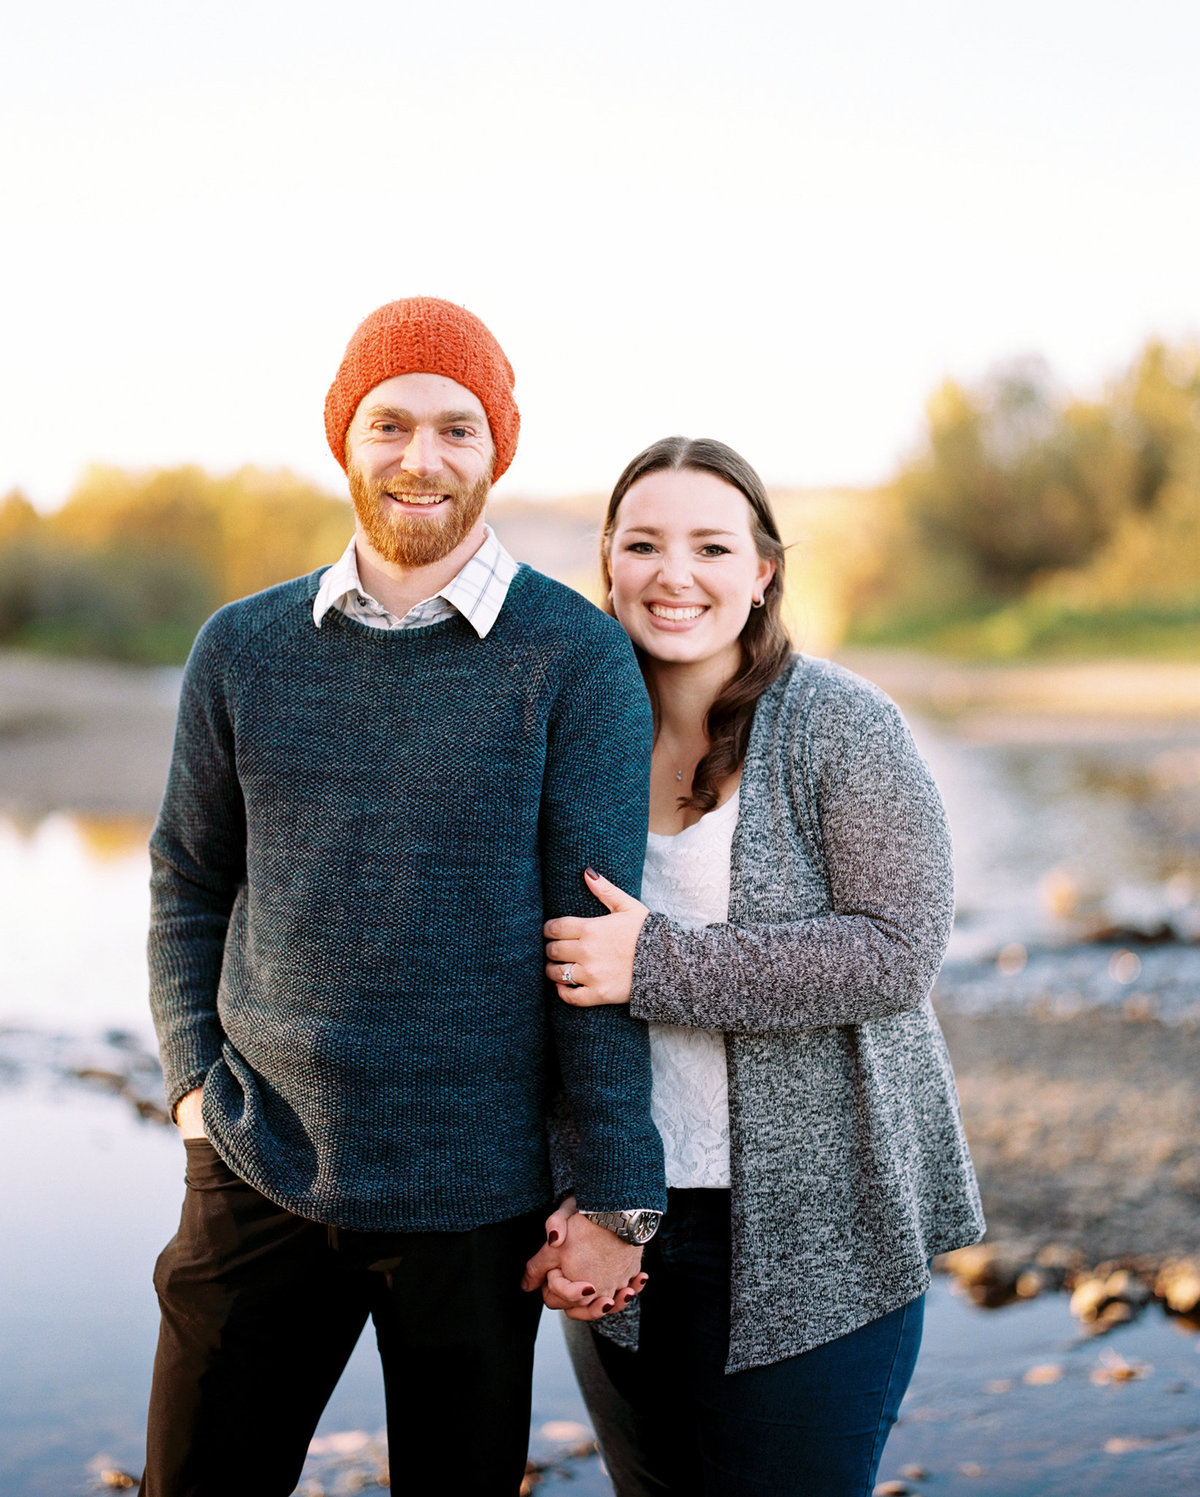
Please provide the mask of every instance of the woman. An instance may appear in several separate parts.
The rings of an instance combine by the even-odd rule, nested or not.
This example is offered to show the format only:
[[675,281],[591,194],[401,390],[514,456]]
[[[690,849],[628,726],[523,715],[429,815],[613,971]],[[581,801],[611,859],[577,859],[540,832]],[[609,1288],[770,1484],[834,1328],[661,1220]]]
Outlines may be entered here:
[[[548,924],[547,971],[568,1004],[626,1003],[651,1025],[655,1116],[666,1150],[670,1208],[643,1261],[649,1283],[630,1309],[592,1324],[567,1322],[572,1351],[620,1497],[649,1492],[837,1496],[868,1493],[916,1358],[931,1258],[979,1238],[984,1226],[946,1049],[928,997],[952,923],[951,849],[941,801],[897,708],[875,687],[832,663],[793,655],[780,619],[784,552],[763,484],[745,461],[723,444],[675,437],[653,444],[625,469],[610,500],[602,544],[612,610],[634,642],[655,710],[650,829],[642,904],[588,870],[588,883],[612,914]],[[570,1201],[548,1226],[559,1237]]]

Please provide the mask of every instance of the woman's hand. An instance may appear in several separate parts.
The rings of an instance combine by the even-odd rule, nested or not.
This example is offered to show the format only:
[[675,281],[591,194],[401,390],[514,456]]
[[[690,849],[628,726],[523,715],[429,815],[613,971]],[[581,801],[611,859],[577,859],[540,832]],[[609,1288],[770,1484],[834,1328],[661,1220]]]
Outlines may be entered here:
[[565,1311],[569,1319],[592,1320],[624,1309],[646,1283],[648,1275],[640,1271],[641,1248],[625,1244],[612,1233],[577,1213],[574,1197],[568,1197],[546,1222],[546,1244],[527,1264],[521,1287],[528,1293],[540,1289],[546,1306]]
[[[609,908],[610,915],[592,918],[565,917],[548,921],[542,929],[547,942],[545,974],[555,983],[559,997],[574,1007],[629,1003],[635,950],[640,930],[649,913],[648,908],[588,867],[584,876],[589,890]],[[564,970],[569,967],[570,983],[563,982]]]

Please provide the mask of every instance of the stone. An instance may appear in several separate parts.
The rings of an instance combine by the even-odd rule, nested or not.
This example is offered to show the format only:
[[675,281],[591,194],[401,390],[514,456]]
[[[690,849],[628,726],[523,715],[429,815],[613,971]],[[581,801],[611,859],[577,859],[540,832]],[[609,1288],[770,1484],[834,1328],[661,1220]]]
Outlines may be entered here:
[[1135,1307],[1140,1307],[1146,1304],[1151,1296],[1151,1289],[1128,1268],[1120,1268],[1109,1275],[1105,1286],[1109,1297]]
[[1088,1277],[1077,1282],[1070,1299],[1070,1310],[1073,1315],[1086,1323],[1095,1321],[1108,1299],[1106,1280],[1094,1277]]
[[1003,1241],[971,1245],[940,1256],[936,1261],[937,1267],[950,1273],[966,1290],[973,1302],[989,1308],[999,1307],[1019,1297],[1017,1285],[1023,1274],[1031,1269],[1034,1251],[1030,1243],[1023,1241]]
[[1200,1307],[1200,1269],[1195,1262],[1186,1259],[1165,1263],[1155,1280],[1154,1293],[1165,1302],[1169,1309],[1178,1314],[1193,1315]]

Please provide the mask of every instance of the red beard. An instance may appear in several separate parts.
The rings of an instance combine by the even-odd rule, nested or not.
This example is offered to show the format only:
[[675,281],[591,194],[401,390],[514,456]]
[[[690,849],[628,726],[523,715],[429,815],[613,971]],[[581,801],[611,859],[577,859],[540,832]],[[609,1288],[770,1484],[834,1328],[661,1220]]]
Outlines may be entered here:
[[[394,476],[384,480],[371,481],[352,463],[347,470],[350,490],[359,524],[372,548],[387,562],[409,569],[423,568],[442,560],[464,540],[482,514],[491,485],[491,469],[473,486]],[[389,501],[388,495],[429,494],[437,492],[449,496],[436,515],[420,516],[398,511]]]

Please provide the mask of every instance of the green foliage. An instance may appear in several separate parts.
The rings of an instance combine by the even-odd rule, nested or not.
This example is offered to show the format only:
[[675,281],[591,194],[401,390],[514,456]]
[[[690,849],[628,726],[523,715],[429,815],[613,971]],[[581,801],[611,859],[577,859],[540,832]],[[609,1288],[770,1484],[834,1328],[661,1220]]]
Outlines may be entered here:
[[199,625],[218,605],[312,569],[336,556],[344,546],[352,520],[347,504],[286,473],[265,473],[251,468],[217,479],[192,466],[143,474],[93,467],[59,511],[43,518],[17,493],[0,502],[0,642],[77,654],[159,663],[182,662]]
[[963,659],[1002,661],[1031,658],[1079,659],[1133,656],[1187,660],[1200,659],[1200,601],[1171,607],[1140,604],[1106,608],[1078,609],[1026,598],[1004,607],[983,612],[965,610],[881,620],[854,630],[854,643],[920,650]]
[[[1200,645],[1200,349],[1151,341],[1099,399],[1084,401],[1061,390],[1038,359],[1008,363],[971,388],[948,380],[930,399],[924,447],[881,492],[779,495],[784,532],[801,536],[789,559],[789,605],[798,636],[809,649],[832,650],[847,631],[854,641],[905,644],[991,658],[1050,653],[1195,653]],[[215,607],[332,560],[342,551],[352,522],[348,504],[285,472],[242,471],[216,478],[193,466],[136,474],[100,467],[90,469],[59,511],[42,517],[18,491],[0,500],[0,643],[165,663],[181,661],[200,623]]]
[[1034,360],[1003,366],[972,389],[947,381],[930,402],[925,447],[898,475],[891,490],[908,521],[907,563],[856,618],[853,635],[860,640],[889,638],[996,657],[1065,650],[1088,654],[1092,648],[1171,649],[1174,639],[1194,639],[1195,616],[1200,607],[1200,349],[1151,342],[1098,402],[1070,398],[1057,390],[1044,365]]

